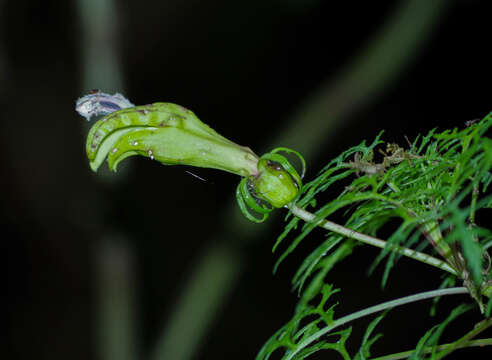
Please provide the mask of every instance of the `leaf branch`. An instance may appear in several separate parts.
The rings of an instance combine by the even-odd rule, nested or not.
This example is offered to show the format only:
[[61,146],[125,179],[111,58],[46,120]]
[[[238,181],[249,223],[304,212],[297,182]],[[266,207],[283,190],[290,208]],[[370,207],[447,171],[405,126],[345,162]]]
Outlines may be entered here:
[[398,253],[413,259],[419,261],[446,271],[454,275],[457,275],[456,271],[449,265],[445,262],[430,255],[400,246],[389,244],[385,241],[350,229],[325,219],[317,219],[315,215],[295,205],[291,205],[290,209],[293,214],[299,218],[307,222],[312,223],[325,229],[339,234],[382,249],[386,248],[390,250]]
[[288,354],[286,360],[294,359],[296,354],[313,342],[317,340],[322,336],[339,327],[347,323],[366,316],[382,311],[399,306],[440,296],[463,294],[469,293],[465,287],[456,287],[453,288],[434,290],[413,295],[382,303],[350,314],[334,321],[333,323],[317,331],[300,343],[295,350]]

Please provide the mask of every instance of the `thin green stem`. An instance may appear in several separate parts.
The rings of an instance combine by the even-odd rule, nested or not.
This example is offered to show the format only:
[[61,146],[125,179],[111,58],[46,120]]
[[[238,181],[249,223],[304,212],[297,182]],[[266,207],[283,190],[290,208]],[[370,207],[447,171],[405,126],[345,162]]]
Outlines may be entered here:
[[331,324],[321,329],[301,342],[295,350],[288,354],[286,360],[294,358],[297,353],[308,346],[313,342],[317,340],[322,336],[328,333],[336,328],[354,320],[388,309],[414,302],[442,296],[460,294],[467,294],[468,290],[464,287],[455,287],[446,289],[434,290],[413,295],[382,303],[353,313],[336,320]]
[[473,226],[475,223],[475,218],[476,206],[479,193],[478,183],[473,186],[472,194],[472,198],[470,208],[470,213],[469,220],[471,225]]
[[463,347],[467,345],[470,341],[470,340],[489,327],[492,326],[492,318],[483,320],[479,323],[469,332],[446,348],[442,351],[436,355],[435,360],[441,359],[459,347]]
[[[480,347],[492,345],[492,338],[488,338],[484,339],[479,339],[470,341],[465,344],[461,344],[453,348],[454,350],[457,349],[471,347],[475,347],[480,346]],[[375,358],[370,359],[372,360],[394,360],[405,359],[409,357],[416,350],[410,350],[404,352],[396,353]],[[451,343],[447,344],[443,344],[436,347],[438,351],[445,350],[449,347],[454,346],[456,343]],[[429,353],[433,351],[433,347],[428,347],[423,350],[423,353]]]
[[327,230],[331,231],[376,247],[389,249],[390,251],[394,251],[413,259],[419,261],[446,271],[456,276],[456,271],[446,263],[439,259],[433,257],[427,254],[403,247],[387,243],[386,241],[355,231],[325,219],[316,219],[315,215],[295,205],[291,205],[290,209],[294,215],[303,220],[312,223],[317,222],[317,225]]

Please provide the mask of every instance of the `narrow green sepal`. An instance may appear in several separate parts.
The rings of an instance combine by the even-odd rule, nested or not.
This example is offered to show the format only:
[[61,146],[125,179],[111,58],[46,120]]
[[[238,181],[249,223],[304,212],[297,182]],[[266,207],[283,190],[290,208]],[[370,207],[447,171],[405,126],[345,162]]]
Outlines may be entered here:
[[247,219],[256,223],[261,223],[265,221],[268,217],[269,216],[269,212],[267,213],[263,213],[263,217],[262,218],[258,218],[252,215],[248,209],[247,205],[246,205],[241,188],[244,187],[247,180],[246,178],[243,178],[236,188],[236,198],[240,209],[243,214]]
[[274,210],[272,209],[274,208],[269,208],[263,205],[258,204],[257,200],[251,193],[249,189],[249,183],[250,179],[248,178],[243,178],[239,185],[240,190],[243,198],[247,206],[249,207],[256,212],[263,214],[269,213]]
[[303,156],[298,152],[292,149],[284,147],[277,147],[270,152],[274,154],[280,152],[292,153],[298,157],[301,163],[302,169],[300,177],[302,179],[304,178],[307,166],[306,167],[306,162]]

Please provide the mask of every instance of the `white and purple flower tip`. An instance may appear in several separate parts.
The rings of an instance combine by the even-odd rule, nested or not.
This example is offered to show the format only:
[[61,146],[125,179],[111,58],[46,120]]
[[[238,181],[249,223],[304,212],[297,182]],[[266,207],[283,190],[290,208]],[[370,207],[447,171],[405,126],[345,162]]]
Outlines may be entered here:
[[89,94],[82,97],[77,100],[75,110],[89,121],[94,116],[103,116],[122,109],[136,106],[123,96],[122,94],[116,93],[112,95],[96,90],[92,90]]

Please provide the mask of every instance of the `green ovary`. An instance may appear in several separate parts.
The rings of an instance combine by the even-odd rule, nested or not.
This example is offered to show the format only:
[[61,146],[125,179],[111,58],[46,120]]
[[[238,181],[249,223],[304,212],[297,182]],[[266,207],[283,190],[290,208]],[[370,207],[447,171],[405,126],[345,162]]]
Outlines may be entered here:
[[259,176],[253,180],[255,192],[257,197],[267,202],[276,208],[280,208],[288,204],[294,200],[298,193],[298,186],[297,184],[289,173],[283,169],[283,167],[265,159],[260,159],[258,166]]

